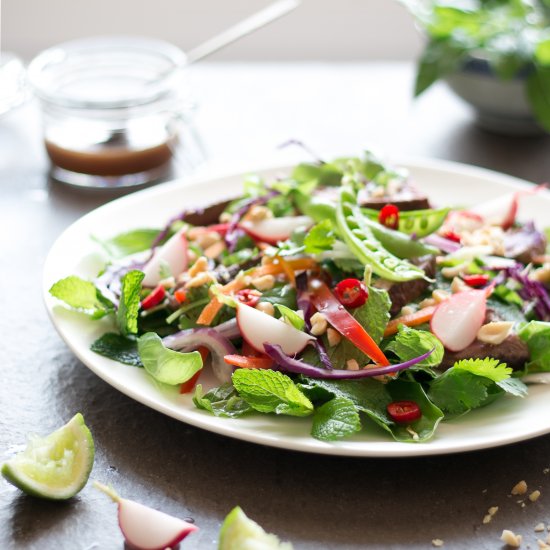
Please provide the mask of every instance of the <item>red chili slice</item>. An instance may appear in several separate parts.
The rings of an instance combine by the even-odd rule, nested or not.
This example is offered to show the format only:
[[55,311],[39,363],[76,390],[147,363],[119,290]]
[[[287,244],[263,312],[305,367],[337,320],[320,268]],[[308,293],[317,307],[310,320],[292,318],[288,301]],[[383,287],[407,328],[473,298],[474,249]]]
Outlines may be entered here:
[[378,219],[380,224],[385,226],[391,229],[397,230],[399,223],[399,208],[395,205],[391,204],[387,204],[380,210]]
[[367,300],[369,295],[366,287],[359,279],[349,278],[341,281],[335,286],[335,292],[338,299],[345,307],[352,308],[356,308],[364,305]]
[[422,415],[420,408],[416,402],[412,401],[400,401],[396,402],[393,402],[387,405],[387,411],[392,420],[398,423],[409,423],[419,419]]
[[443,237],[450,240],[454,242],[460,243],[461,241],[461,237],[456,232],[452,230],[449,230],[443,233]]
[[141,305],[142,309],[146,310],[151,308],[161,303],[164,299],[166,292],[164,287],[160,284],[154,288],[148,296],[142,300]]
[[485,274],[474,274],[470,275],[463,275],[462,278],[464,282],[470,286],[477,287],[486,285],[489,281],[489,275]]
[[254,307],[258,304],[261,294],[259,291],[251,289],[243,289],[238,291],[235,296],[237,300],[247,306]]

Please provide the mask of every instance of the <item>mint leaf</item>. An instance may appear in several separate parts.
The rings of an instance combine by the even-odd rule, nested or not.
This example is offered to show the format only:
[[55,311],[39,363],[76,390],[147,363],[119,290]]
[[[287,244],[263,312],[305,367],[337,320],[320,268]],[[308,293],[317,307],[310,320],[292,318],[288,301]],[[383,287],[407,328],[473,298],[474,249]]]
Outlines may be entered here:
[[260,412],[292,415],[293,416],[307,416],[313,412],[313,406],[307,397],[303,394],[289,377],[277,371],[249,369],[237,369],[232,376],[233,383],[239,394],[251,407]]
[[523,398],[528,395],[528,388],[520,379],[516,378],[509,378],[496,382],[497,386],[506,392],[514,396]]
[[305,252],[309,254],[317,254],[331,249],[336,239],[332,223],[329,219],[325,219],[311,228],[306,235],[304,239]]
[[93,283],[82,279],[73,275],[60,280],[53,284],[49,291],[52,296],[64,302],[73,309],[86,313],[97,319],[101,318],[112,311],[112,307],[101,295]]
[[240,416],[253,409],[237,393],[234,387],[230,384],[225,384],[212,389],[203,395],[202,385],[196,385],[193,401],[197,408],[209,411],[216,416],[235,418]]
[[341,397],[337,397],[317,408],[314,414],[311,435],[317,439],[325,441],[331,441],[343,438],[361,430],[361,424],[359,415],[354,404],[351,400]]
[[119,334],[113,333],[106,333],[92,343],[90,349],[94,352],[113,360],[136,367],[144,367],[139,356],[136,340],[127,338]]
[[197,372],[202,369],[203,365],[201,354],[197,351],[186,353],[178,352],[165,347],[160,337],[155,333],[146,333],[138,339],[138,350],[140,358],[146,371],[156,380],[162,383],[173,385],[180,384],[187,381]]
[[542,372],[546,372],[550,371],[550,323],[538,321],[532,321],[523,325],[519,330],[518,335],[527,345],[529,350],[530,360],[525,366],[526,373]]
[[512,369],[504,364],[499,363],[497,359],[487,357],[483,359],[466,359],[456,362],[453,366],[454,369],[462,369],[478,376],[482,376],[491,380],[494,382],[499,382],[511,377]]
[[131,231],[122,233],[109,239],[103,240],[93,236],[94,240],[100,244],[111,257],[117,259],[146,250],[151,248],[160,231],[157,229],[136,229]]
[[120,332],[124,335],[133,334],[137,334],[138,330],[138,325],[137,321],[140,304],[141,283],[144,277],[144,273],[137,270],[132,270],[125,274],[121,279],[121,293],[118,311],[117,312],[117,321]]
[[304,319],[293,310],[281,304],[275,304],[275,307],[279,312],[284,319],[289,322],[292,326],[298,330],[303,330],[305,325]]
[[462,414],[467,411],[481,406],[485,403],[489,396],[488,389],[493,383],[486,378],[478,376],[462,369],[457,369],[451,368],[433,381],[430,386],[428,396],[434,404],[447,413],[454,415]]
[[442,362],[444,353],[444,347],[437,337],[427,331],[423,331],[414,329],[401,325],[395,339],[388,344],[385,350],[395,353],[401,362],[408,361],[433,349],[434,351],[425,359],[415,365],[410,369],[429,368],[436,367]]

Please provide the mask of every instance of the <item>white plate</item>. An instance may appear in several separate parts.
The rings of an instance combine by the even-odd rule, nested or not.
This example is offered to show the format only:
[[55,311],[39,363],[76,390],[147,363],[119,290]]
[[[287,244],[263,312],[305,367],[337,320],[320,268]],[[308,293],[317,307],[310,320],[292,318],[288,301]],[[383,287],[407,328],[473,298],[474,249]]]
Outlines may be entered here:
[[[477,410],[456,420],[440,424],[435,437],[428,443],[397,443],[377,427],[368,428],[356,436],[334,443],[319,442],[309,435],[311,420],[260,414],[237,419],[218,418],[195,408],[189,395],[183,395],[157,387],[143,370],[114,362],[90,351],[90,344],[109,327],[105,321],[91,321],[84,316],[67,310],[50,297],[48,290],[55,281],[70,274],[92,277],[102,265],[103,257],[90,235],[106,238],[136,227],[161,227],[170,217],[191,206],[204,205],[239,194],[243,176],[234,175],[209,180],[199,179],[165,184],[121,198],[91,212],[69,227],[54,244],[45,263],[43,282],[43,291],[48,311],[57,330],[78,358],[106,382],[137,401],[184,422],[220,434],[256,443],[300,451],[333,455],[398,457],[453,453],[498,446],[527,439],[550,432],[550,388],[543,386],[531,386],[527,399],[505,398],[483,409]],[[424,160],[400,163],[409,168],[416,183],[438,205],[473,204],[525,186],[526,182],[487,170],[443,161]],[[550,205],[550,194],[545,192],[523,199],[520,217],[534,219],[541,227],[545,223]],[[268,178],[288,172],[287,167],[257,171]],[[207,378],[205,385],[215,382]]]

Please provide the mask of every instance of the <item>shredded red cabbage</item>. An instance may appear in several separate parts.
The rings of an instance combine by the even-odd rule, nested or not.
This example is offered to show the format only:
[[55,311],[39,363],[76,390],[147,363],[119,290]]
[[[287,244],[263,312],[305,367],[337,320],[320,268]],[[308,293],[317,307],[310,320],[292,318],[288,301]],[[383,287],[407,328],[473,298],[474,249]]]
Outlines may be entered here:
[[504,270],[505,275],[521,284],[521,288],[517,291],[521,298],[528,302],[524,310],[529,307],[530,302],[533,306],[537,317],[542,321],[550,321],[550,297],[546,288],[541,282],[530,279],[520,263],[515,266]]
[[334,369],[330,370],[314,366],[286,355],[282,350],[280,346],[268,343],[264,343],[264,349],[266,353],[275,363],[272,369],[298,374],[302,374],[313,378],[334,379],[354,379],[365,378],[394,373],[408,368],[418,363],[429,356],[433,352],[435,348],[415,358],[400,364],[362,369],[356,371],[341,369]]

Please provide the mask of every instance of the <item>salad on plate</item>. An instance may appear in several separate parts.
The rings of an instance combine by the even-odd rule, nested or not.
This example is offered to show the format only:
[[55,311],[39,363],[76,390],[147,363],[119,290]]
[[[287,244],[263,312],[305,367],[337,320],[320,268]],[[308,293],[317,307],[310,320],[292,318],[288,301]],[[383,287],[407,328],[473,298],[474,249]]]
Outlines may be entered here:
[[[399,442],[423,442],[432,438],[439,423],[500,400],[526,397],[529,376],[550,370],[550,257],[546,253],[546,235],[531,223],[515,219],[522,195],[544,192],[539,185],[466,208],[459,205],[432,205],[403,169],[386,164],[369,151],[361,156],[299,164],[286,176],[270,181],[251,176],[244,181],[242,196],[198,210],[185,210],[161,228],[134,228],[105,240],[96,239],[109,258],[102,271],[90,281],[71,274],[53,284],[49,293],[65,305],[94,319],[109,318],[113,327],[91,344],[93,352],[143,370],[159,385],[177,386],[181,393],[192,393],[194,406],[208,414],[231,418],[259,414],[311,417],[311,436],[323,441],[335,441],[360,431],[367,424],[376,425]],[[212,370],[218,382],[205,388],[203,372]]]

